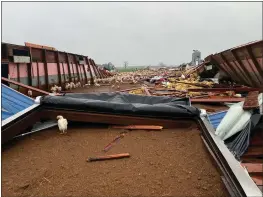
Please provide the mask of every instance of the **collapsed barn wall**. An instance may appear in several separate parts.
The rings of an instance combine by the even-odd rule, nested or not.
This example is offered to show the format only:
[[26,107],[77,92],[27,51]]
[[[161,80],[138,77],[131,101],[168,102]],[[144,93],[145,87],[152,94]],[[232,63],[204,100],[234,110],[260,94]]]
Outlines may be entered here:
[[[49,49],[37,47],[33,45],[25,46],[15,45],[6,43],[2,43],[2,63],[1,67],[6,71],[2,73],[2,77],[8,78],[12,80],[44,90],[49,91],[51,86],[56,85],[60,86],[63,88],[67,82],[81,82],[81,84],[85,84],[89,80],[93,81],[93,78],[100,78],[105,77],[98,68],[93,59],[86,56],[70,53],[55,50],[52,48]],[[14,85],[9,85],[13,88],[23,93],[28,92],[25,88]]]

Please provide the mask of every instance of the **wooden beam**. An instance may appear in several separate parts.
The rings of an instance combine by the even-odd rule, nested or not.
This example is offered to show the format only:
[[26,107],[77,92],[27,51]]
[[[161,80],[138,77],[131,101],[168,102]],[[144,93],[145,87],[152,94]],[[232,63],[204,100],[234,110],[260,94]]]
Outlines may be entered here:
[[33,91],[35,91],[46,95],[50,95],[48,94],[50,93],[37,88],[23,84],[19,82],[14,81],[3,77],[1,78],[2,80],[15,85],[23,87],[27,89],[29,89]]

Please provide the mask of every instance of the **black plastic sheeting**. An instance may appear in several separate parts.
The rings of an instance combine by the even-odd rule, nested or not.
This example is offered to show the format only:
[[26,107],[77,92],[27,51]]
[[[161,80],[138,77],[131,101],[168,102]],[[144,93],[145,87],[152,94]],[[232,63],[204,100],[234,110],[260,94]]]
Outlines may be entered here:
[[45,107],[59,109],[66,109],[82,111],[100,113],[114,114],[131,115],[153,117],[166,117],[172,119],[172,118],[187,117],[191,118],[195,117],[199,117],[200,111],[198,108],[191,106],[188,98],[182,98],[151,96],[147,96],[135,95],[123,93],[101,93],[95,94],[73,93],[69,93],[62,96],[45,96],[41,98],[41,104]]
[[230,151],[231,151],[236,158],[236,159],[240,160],[240,157],[245,153],[249,146],[250,142],[250,138],[256,128],[262,124],[263,120],[261,122],[260,119],[263,119],[261,114],[255,114],[253,115],[252,115],[250,120],[242,131],[225,141],[225,143]]

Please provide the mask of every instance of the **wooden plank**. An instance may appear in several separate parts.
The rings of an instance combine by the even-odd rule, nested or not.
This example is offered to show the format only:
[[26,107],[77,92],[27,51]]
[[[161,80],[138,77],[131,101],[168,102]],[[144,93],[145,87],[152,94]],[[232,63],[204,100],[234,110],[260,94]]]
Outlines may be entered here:
[[149,88],[145,87],[144,90],[147,96],[151,96],[151,94],[148,89]]
[[17,82],[3,77],[1,77],[2,80],[12,84],[20,86],[30,90],[34,91],[47,95],[49,95],[49,92],[44,91],[40,89],[30,86]]
[[130,154],[128,153],[122,153],[120,154],[108,155],[93,157],[89,157],[87,160],[88,162],[97,161],[109,160],[116,159],[125,158],[130,157]]
[[244,167],[246,167],[247,171],[250,173],[263,173],[263,164],[261,163],[242,163],[240,164]]

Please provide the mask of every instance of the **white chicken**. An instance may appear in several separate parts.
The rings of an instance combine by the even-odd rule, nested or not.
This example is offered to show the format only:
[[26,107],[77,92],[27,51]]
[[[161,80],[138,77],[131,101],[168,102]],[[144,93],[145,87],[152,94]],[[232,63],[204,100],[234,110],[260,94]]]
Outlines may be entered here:
[[32,91],[30,90],[28,90],[28,96],[31,97],[32,97]]
[[66,83],[65,85],[65,89],[68,90],[71,88],[69,83]]
[[59,115],[60,116],[57,116],[58,123],[58,127],[60,131],[60,134],[65,134],[67,130],[67,126],[68,124],[67,119],[64,119],[63,116]]
[[56,93],[56,89],[53,85],[53,87],[50,88],[52,89],[50,89],[52,93]]
[[57,92],[61,92],[62,91],[62,87],[57,87]]

